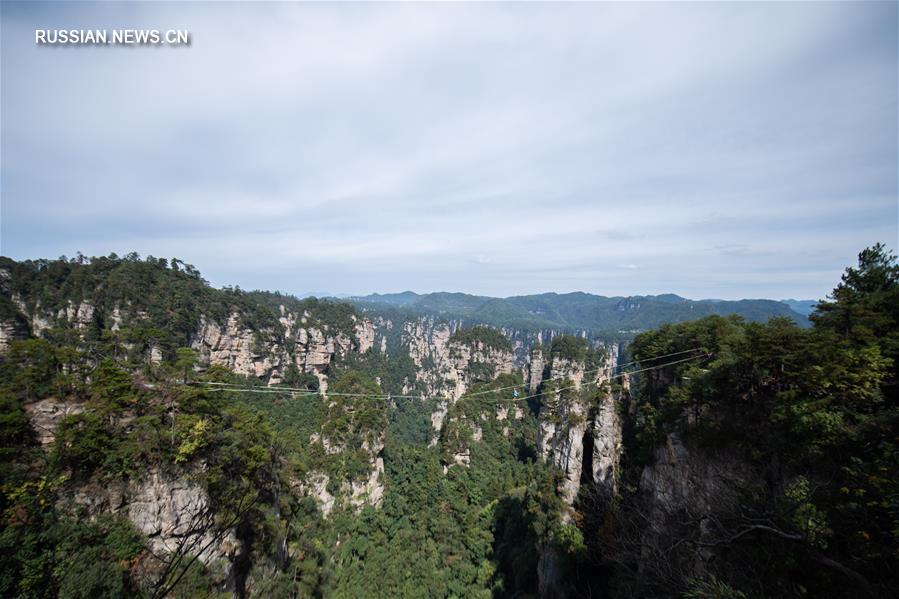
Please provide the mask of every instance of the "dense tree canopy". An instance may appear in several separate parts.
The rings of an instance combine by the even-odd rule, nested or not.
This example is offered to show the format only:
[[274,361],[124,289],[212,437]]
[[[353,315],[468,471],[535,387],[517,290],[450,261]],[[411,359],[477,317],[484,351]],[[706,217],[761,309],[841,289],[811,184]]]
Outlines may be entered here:
[[[574,506],[565,505],[557,489],[565,473],[540,460],[537,441],[540,423],[582,428],[610,391],[588,377],[578,391],[563,381],[545,381],[541,397],[530,397],[521,374],[468,373],[469,390],[459,400],[422,396],[412,358],[398,351],[353,353],[327,368],[327,381],[290,363],[279,388],[236,375],[222,366],[198,368],[198,354],[187,345],[201,315],[224,319],[236,309],[251,329],[279,330],[279,306],[286,304],[315,324],[349,332],[356,314],[350,305],[232,289],[211,290],[192,266],[173,258],[106,257],[2,264],[16,270],[11,291],[53,310],[66,310],[87,297],[97,306],[130,305],[148,316],[111,330],[98,308],[80,330],[50,325],[42,336],[12,341],[0,363],[0,595],[14,597],[71,596],[207,596],[227,588],[256,597],[383,596],[536,597],[549,576],[568,596],[799,597],[895,596],[899,584],[899,400],[899,268],[893,255],[880,245],[866,249],[804,329],[787,317],[757,323],[719,314],[643,332],[631,344],[630,392],[619,382],[613,414],[622,422],[623,451],[612,494],[583,485]],[[197,546],[181,545],[165,556],[150,556],[145,539],[123,514],[86,514],[65,501],[87,489],[139,482],[152,471],[198,484],[210,503],[198,526],[213,539],[234,544],[229,576],[197,559]],[[648,474],[666,465],[675,446],[684,478],[690,461],[707,465],[715,478],[688,484],[720,491],[705,514],[688,505],[666,520],[652,510]],[[607,357],[581,336],[558,335],[543,350],[548,357],[574,362],[588,372],[601,371]],[[453,342],[508,351],[512,346],[498,331],[474,326],[455,333]],[[62,410],[52,438],[32,427],[37,409]],[[375,505],[351,496],[371,480],[372,471],[384,492]],[[137,354],[152,343],[163,348],[162,362],[151,365]],[[320,496],[323,490],[335,497],[326,516]],[[301,392],[325,387],[328,395]],[[658,357],[687,356],[676,363]]]
[[[764,324],[746,323],[738,318],[711,317],[696,322],[665,326],[637,337],[630,349],[637,360],[698,347],[710,356],[642,375],[631,438],[634,465],[650,462],[655,448],[673,433],[682,436],[697,450],[747,464],[756,474],[758,487],[741,489],[746,494],[740,511],[721,515],[728,519],[726,531],[716,541],[729,549],[715,565],[719,582],[727,581],[751,595],[887,596],[897,589],[896,567],[899,556],[899,438],[899,402],[896,393],[896,316],[899,309],[899,270],[894,257],[879,245],[861,252],[857,268],[849,268],[829,301],[820,303],[812,329],[804,330],[781,318]],[[751,579],[750,572],[767,571],[766,577]],[[681,546],[696,550],[696,537]]]

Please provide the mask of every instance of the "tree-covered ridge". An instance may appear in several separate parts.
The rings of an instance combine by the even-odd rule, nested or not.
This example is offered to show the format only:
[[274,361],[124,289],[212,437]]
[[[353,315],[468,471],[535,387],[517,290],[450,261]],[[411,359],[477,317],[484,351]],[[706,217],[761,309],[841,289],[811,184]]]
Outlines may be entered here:
[[590,373],[590,378],[595,378],[594,374],[597,369],[609,363],[608,351],[604,348],[594,347],[586,338],[572,335],[558,335],[553,337],[548,347],[549,355],[552,359],[560,359],[572,364],[582,364],[586,373]]
[[504,298],[495,298],[456,293],[433,293],[421,295],[407,292],[400,294],[377,294],[352,299],[358,306],[366,310],[377,311],[389,307],[397,308],[405,313],[430,315],[497,327],[527,330],[588,331],[610,335],[628,334],[653,328],[665,323],[692,320],[714,314],[737,314],[751,321],[763,321],[776,316],[789,317],[804,327],[807,323],[805,316],[792,311],[787,304],[771,300],[714,301],[709,300],[693,301],[671,294],[656,296],[607,297],[578,292],[565,294],[552,293]]
[[[489,595],[529,591],[535,575],[516,568],[536,563],[536,542],[553,542],[550,531],[561,528],[546,472],[529,447],[535,420],[530,412],[498,414],[498,403],[511,399],[508,391],[482,392],[522,383],[520,376],[501,378],[489,385],[476,386],[477,402],[466,399],[456,404],[478,423],[481,439],[468,445],[469,467],[454,466],[445,474],[444,443],[429,447],[431,409],[427,403],[406,398],[388,404],[375,380],[351,369],[334,376],[331,399],[273,392],[216,366],[197,375],[193,350],[180,348],[177,361],[127,371],[123,364],[39,339],[13,342],[1,363],[4,469],[2,481],[4,524],[0,532],[3,596],[78,595],[87,588],[99,596],[207,596],[222,588],[241,589],[250,596],[306,596]],[[100,519],[89,525],[88,514],[62,507],[82,490],[140,483],[152,471],[196,481],[209,497],[209,517],[201,527],[220,543],[233,531],[240,549],[234,565],[237,583],[221,579],[220,565],[195,559],[199,545],[177,546],[175,555],[159,554],[159,562],[145,548],[149,542],[125,519]],[[297,483],[321,471],[337,482],[328,491],[342,493],[341,482],[362,479],[374,451],[383,451],[385,495],[379,509],[339,501],[326,520],[314,499]],[[61,419],[46,458],[35,443],[25,409],[35,402],[61,400],[81,410]],[[196,383],[242,383],[247,390],[205,389]],[[335,451],[322,451],[324,438]],[[76,560],[76,568],[55,567]]]
[[[353,353],[329,371],[328,396],[285,389],[217,367],[199,368],[197,351],[179,346],[158,362],[131,359],[106,336],[88,343],[91,327],[45,331],[45,337],[11,341],[0,365],[0,596],[212,596],[218,593],[256,597],[533,596],[684,597],[833,597],[894,595],[899,550],[897,414],[899,274],[895,258],[880,246],[864,251],[806,330],[783,318],[762,324],[719,315],[639,334],[621,371],[635,373],[602,386],[585,376],[578,390],[569,377],[603,367],[605,356],[580,336],[557,336],[540,350],[559,380],[545,380],[533,398],[520,373],[470,378],[471,386],[457,401],[397,392],[417,369],[407,354]],[[158,506],[172,496],[202,499],[203,511],[184,525],[204,535],[167,536],[172,552],[154,543],[164,534],[146,526],[146,511],[112,507],[135,499]],[[542,428],[557,429],[552,449],[583,466],[572,506],[563,497],[568,465],[545,459],[537,440]],[[620,451],[606,486],[598,485],[590,460]],[[302,390],[318,388],[307,373],[294,372],[283,385]],[[591,437],[606,453],[594,454],[584,431],[612,433],[619,418],[621,436]],[[275,309],[284,303],[274,295],[253,300]]]
[[350,304],[313,298],[299,299],[283,294],[257,291],[247,292],[238,287],[212,288],[194,267],[176,258],[168,259],[131,253],[123,256],[60,258],[56,260],[28,260],[19,262],[0,256],[0,271],[7,273],[0,285],[0,317],[23,319],[17,300],[28,314],[51,315],[50,326],[70,327],[67,312],[77,308],[84,301],[91,306],[87,339],[97,341],[115,328],[121,341],[142,346],[152,343],[167,357],[173,357],[175,349],[189,344],[201,317],[224,324],[231,314],[237,314],[241,326],[257,332],[268,331],[274,338],[283,340],[284,328],[280,322],[281,306],[305,317],[307,326],[316,326],[333,333],[352,333],[356,311]]
[[[896,575],[899,559],[899,438],[899,398],[896,393],[899,325],[899,266],[882,245],[861,252],[858,268],[849,268],[830,299],[819,306],[812,329],[801,329],[788,319],[774,319],[764,325],[735,318],[710,317],[696,322],[671,325],[637,336],[630,349],[637,360],[698,347],[710,354],[709,360],[687,362],[642,375],[625,454],[630,456],[630,476],[638,477],[643,465],[651,464],[660,445],[683,442],[692,454],[717,463],[730,464],[731,479],[718,492],[737,492],[739,502],[720,501],[701,528],[688,512],[679,516],[683,530],[664,541],[661,550],[670,546],[669,561],[643,569],[641,580],[623,576],[628,592],[651,594],[687,583],[684,568],[671,566],[705,548],[716,551],[708,576],[749,596],[892,596],[899,587]],[[637,494],[620,499],[618,538],[633,540],[641,507]],[[644,555],[628,554],[620,545],[609,552],[627,565],[641,562]]]
[[[205,549],[205,537],[221,540],[228,530],[238,529],[264,547],[274,544],[279,533],[266,520],[272,501],[288,473],[281,463],[281,447],[265,420],[237,406],[223,405],[216,394],[175,382],[176,365],[162,365],[157,371],[135,375],[108,358],[94,363],[92,356],[38,339],[14,342],[0,364],[0,394],[3,452],[9,460],[2,471],[0,507],[5,518],[0,537],[2,560],[0,581],[2,596],[85,596],[85,592],[102,596],[166,596],[177,587],[176,597],[211,593],[211,577],[196,556]],[[125,518],[100,513],[95,522],[70,499],[80,489],[115,487],[142,481],[150,471],[191,480],[206,493],[205,508],[183,527],[196,533],[181,545],[173,544],[165,555],[146,551],[147,541]],[[52,444],[45,450],[37,446],[24,408],[37,400],[66,406],[69,413],[56,424]]]
[[550,345],[550,352],[552,356],[575,362],[580,361],[584,361],[589,350],[589,345],[586,339],[571,335],[561,335],[553,338]]
[[505,352],[512,352],[512,347],[511,342],[498,330],[490,327],[482,326],[477,326],[468,328],[461,328],[452,334],[449,341],[473,347],[482,346],[485,348]]

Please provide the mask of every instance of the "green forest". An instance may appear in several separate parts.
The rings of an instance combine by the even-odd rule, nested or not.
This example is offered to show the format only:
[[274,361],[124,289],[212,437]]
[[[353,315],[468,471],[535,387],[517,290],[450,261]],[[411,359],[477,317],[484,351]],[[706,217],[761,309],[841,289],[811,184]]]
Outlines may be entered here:
[[477,296],[460,293],[433,293],[420,295],[410,292],[396,294],[377,294],[354,298],[353,302],[362,309],[380,311],[388,307],[407,313],[458,319],[498,327],[574,332],[580,330],[598,331],[608,337],[636,330],[653,328],[665,323],[690,320],[709,315],[737,314],[748,320],[762,322],[774,316],[782,316],[805,326],[807,322],[803,315],[792,310],[787,303],[759,299],[734,301],[712,300],[691,300],[672,294],[652,296],[608,297],[579,292],[563,294],[552,293],[502,298]]
[[[575,392],[559,392],[571,383],[545,378],[532,394],[522,371],[472,373],[464,394],[455,401],[424,395],[414,359],[400,351],[401,337],[390,337],[390,351],[337,351],[325,370],[298,368],[296,342],[280,318],[282,305],[304,316],[306,326],[350,336],[362,313],[352,304],[209,286],[194,267],[179,260],[132,255],[18,262],[3,257],[0,319],[15,333],[0,359],[0,597],[681,597],[685,598],[896,597],[899,593],[899,272],[895,256],[881,244],[865,249],[811,316],[810,328],[787,314],[766,320],[717,313],[682,323],[680,318],[634,336],[610,379],[586,379]],[[582,476],[573,505],[559,494],[567,472],[542,456],[539,438],[547,422],[582,432],[584,419],[594,420],[609,405],[620,436],[613,482],[603,486]],[[200,317],[223,323],[231,313],[294,359],[281,381],[270,385],[212,363],[192,346]],[[611,364],[609,353],[579,337],[557,336],[543,348],[546,359],[579,364],[586,374]],[[512,345],[499,329],[481,326],[457,330],[450,341],[510,353]],[[80,327],[61,317],[34,334],[28,319],[39,309],[54,314],[87,299],[96,307]],[[168,500],[184,509],[151,535],[141,531],[146,519],[168,519],[153,508]],[[559,403],[584,406],[584,418],[558,418]],[[584,457],[600,442],[587,432],[582,434]],[[115,308],[127,305],[131,316],[112,325]],[[435,428],[433,414],[443,408],[442,422]],[[39,428],[50,414],[55,429]]]

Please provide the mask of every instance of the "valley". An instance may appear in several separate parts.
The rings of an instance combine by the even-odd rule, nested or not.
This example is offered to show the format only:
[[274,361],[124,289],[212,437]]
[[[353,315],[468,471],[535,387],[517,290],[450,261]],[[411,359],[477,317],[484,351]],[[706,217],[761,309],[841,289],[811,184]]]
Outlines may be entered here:
[[[894,259],[879,246],[861,253],[858,276],[876,282],[876,291],[842,284],[805,324],[778,302],[693,302],[670,296],[621,299],[576,294],[497,300],[452,294],[355,299],[347,302],[209,287],[195,268],[181,261],[131,256],[0,263],[0,366],[3,413],[3,595],[84,588],[147,596],[625,596],[719,596],[794,595],[801,586],[817,596],[883,595],[896,579],[877,565],[889,563],[896,542],[890,501],[897,496],[891,437],[896,424],[894,343],[899,275]],[[693,319],[658,309],[673,305],[744,311]],[[483,306],[499,302],[523,308],[503,321]],[[846,313],[862,319],[846,337],[840,324]],[[656,327],[625,334],[635,323]]]

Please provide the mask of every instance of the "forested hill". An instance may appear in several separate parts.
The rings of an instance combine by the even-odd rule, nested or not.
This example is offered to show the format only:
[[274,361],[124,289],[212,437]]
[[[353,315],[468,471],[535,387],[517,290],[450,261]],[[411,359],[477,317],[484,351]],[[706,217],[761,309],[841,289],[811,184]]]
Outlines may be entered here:
[[559,334],[531,348],[526,365],[516,366],[512,353],[518,340],[485,326],[453,328],[426,317],[393,321],[356,311],[351,305],[210,288],[193,268],[179,261],[136,256],[0,264],[0,597],[234,597],[460,597],[704,599],[898,597],[899,585],[899,264],[881,244],[863,251],[804,329],[784,317],[758,323],[720,314],[637,333],[626,349]]
[[620,297],[608,297],[579,292],[560,294],[554,293],[498,298],[446,292],[419,294],[409,291],[395,294],[375,294],[350,299],[362,309],[375,309],[386,306],[400,308],[416,314],[435,315],[495,326],[522,329],[545,329],[604,332],[619,334],[651,329],[666,323],[689,321],[711,315],[738,315],[752,322],[763,322],[773,317],[789,317],[801,326],[809,326],[807,316],[794,310],[787,303],[765,299],[747,299],[736,301],[714,300],[691,300],[672,294]]

